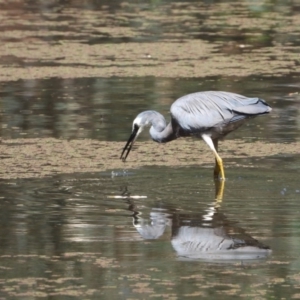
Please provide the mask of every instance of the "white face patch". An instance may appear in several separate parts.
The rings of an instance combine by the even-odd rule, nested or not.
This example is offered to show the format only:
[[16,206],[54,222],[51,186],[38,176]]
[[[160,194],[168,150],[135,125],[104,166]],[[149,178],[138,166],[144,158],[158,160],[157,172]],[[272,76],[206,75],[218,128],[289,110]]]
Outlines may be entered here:
[[139,133],[145,128],[143,127],[149,126],[151,125],[149,121],[150,120],[146,120],[146,122],[143,122],[143,121],[142,117],[138,116],[137,116],[133,122],[132,130],[133,128],[134,130],[134,126],[137,125],[139,128]]
[[138,127],[141,127],[141,118],[140,117],[136,117],[133,122],[132,129],[133,130],[136,124]]
[[133,124],[132,133],[134,130],[136,125],[137,127],[138,125],[138,130],[136,134],[136,138],[135,139],[137,138],[139,134],[143,131],[144,127],[145,126],[139,126],[135,121]]

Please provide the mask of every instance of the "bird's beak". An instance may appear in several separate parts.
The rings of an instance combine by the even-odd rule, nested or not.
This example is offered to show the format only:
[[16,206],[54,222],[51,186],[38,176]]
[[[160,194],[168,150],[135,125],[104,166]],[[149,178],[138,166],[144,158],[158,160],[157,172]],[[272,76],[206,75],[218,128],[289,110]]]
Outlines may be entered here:
[[[135,126],[132,133],[129,138],[124,148],[123,149],[120,159],[122,159],[123,162],[125,162],[127,157],[129,154],[136,139],[138,135],[139,131],[139,130],[138,126]],[[126,149],[127,151],[125,155],[125,153]]]

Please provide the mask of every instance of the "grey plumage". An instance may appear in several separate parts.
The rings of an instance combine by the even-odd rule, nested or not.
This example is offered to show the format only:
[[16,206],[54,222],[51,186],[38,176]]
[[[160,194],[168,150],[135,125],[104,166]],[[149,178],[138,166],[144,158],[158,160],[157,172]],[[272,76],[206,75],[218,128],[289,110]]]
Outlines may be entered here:
[[265,101],[259,98],[249,98],[235,93],[211,91],[188,94],[178,99],[173,103],[170,110],[171,114],[171,122],[167,125],[165,118],[160,113],[151,110],[142,112],[135,118],[131,135],[121,154],[121,159],[125,161],[137,137],[146,126],[150,126],[150,135],[154,141],[162,143],[168,142],[180,137],[191,136],[197,136],[202,137],[214,153],[216,158],[215,177],[221,173],[221,177],[224,178],[224,173],[222,160],[217,152],[218,144],[218,140],[239,127],[248,119],[260,115],[269,113],[272,109]]
[[[171,107],[171,114],[173,121],[179,128],[179,132],[182,134],[198,134],[210,130],[222,129],[227,134],[225,130],[226,125],[235,122],[262,114],[268,113],[272,110],[264,100],[257,98],[250,98],[237,94],[226,92],[200,92],[187,95],[180,98],[173,103]],[[220,135],[215,137],[224,137],[220,131]]]

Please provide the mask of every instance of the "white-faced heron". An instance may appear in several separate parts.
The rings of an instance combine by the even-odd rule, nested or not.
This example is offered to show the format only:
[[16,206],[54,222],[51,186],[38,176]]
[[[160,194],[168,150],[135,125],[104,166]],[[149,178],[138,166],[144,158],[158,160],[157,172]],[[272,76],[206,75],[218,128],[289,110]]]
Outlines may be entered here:
[[153,140],[159,143],[165,143],[181,137],[191,136],[200,137],[206,142],[215,155],[216,163],[214,171],[215,178],[225,179],[223,164],[221,157],[217,154],[218,148],[218,140],[239,127],[248,119],[260,115],[269,113],[272,109],[265,101],[259,98],[250,98],[234,93],[214,91],[209,91],[205,92],[199,92],[186,95],[176,100],[172,105],[170,110],[171,114],[171,122],[167,125],[164,116],[157,112],[152,110],[142,112],[133,120],[132,133],[123,150],[120,158],[125,161],[135,141],[138,136],[146,126],[150,126],[150,134]]

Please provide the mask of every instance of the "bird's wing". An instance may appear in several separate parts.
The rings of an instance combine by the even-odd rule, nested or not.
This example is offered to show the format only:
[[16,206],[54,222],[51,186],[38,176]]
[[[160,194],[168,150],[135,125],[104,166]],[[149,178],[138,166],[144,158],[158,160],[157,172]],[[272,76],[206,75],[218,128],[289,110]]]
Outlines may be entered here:
[[171,114],[181,128],[188,131],[199,130],[203,130],[217,126],[223,123],[232,122],[251,115],[256,115],[269,112],[269,107],[263,100],[256,98],[248,98],[244,96],[232,93],[224,92],[216,92],[210,91],[208,92],[200,92],[187,95],[180,98],[173,103],[171,107]]
[[272,110],[270,106],[263,100],[259,98],[247,98],[247,100],[245,101],[243,106],[240,106],[232,108],[233,111],[238,114],[251,115],[258,115],[268,113]]

